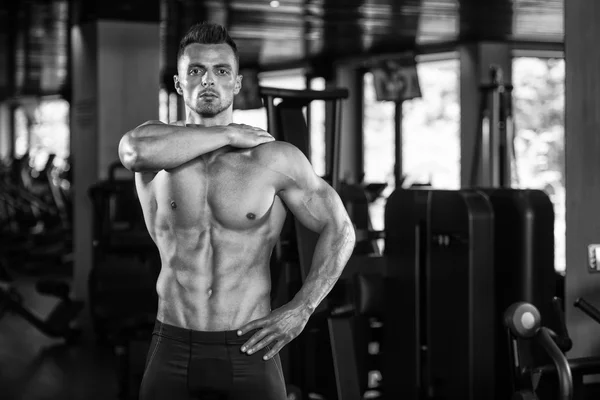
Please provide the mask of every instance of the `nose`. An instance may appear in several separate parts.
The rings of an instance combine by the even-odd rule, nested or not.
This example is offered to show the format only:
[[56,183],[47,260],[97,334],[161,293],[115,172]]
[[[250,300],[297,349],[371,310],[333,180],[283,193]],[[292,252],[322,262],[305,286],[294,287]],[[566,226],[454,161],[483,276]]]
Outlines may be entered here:
[[213,86],[214,84],[214,80],[212,74],[208,71],[203,75],[202,80],[202,85],[205,87]]

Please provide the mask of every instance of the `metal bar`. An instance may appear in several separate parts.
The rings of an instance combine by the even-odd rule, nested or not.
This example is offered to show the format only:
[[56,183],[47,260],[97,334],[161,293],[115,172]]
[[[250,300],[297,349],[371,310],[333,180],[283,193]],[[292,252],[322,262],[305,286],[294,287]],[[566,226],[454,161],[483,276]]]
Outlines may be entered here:
[[359,379],[357,367],[357,360],[353,340],[351,318],[329,318],[328,323],[334,366],[338,398],[338,400],[361,400],[362,396],[360,392]]
[[332,150],[333,154],[331,183],[334,190],[339,193],[340,187],[340,163],[341,141],[340,142],[341,134],[341,99],[338,99],[333,102],[332,106],[333,112],[331,117],[333,125],[332,130],[333,137],[332,144]]
[[315,100],[330,100],[343,99],[348,97],[349,93],[347,89],[315,90],[308,89],[304,90],[286,89],[267,87],[260,87],[259,91],[261,96],[270,96],[280,98],[286,98],[300,100],[306,100],[310,101]]
[[600,323],[600,311],[595,307],[582,298],[578,298],[574,304],[575,307],[578,308],[588,315],[589,317],[593,319],[597,322]]
[[397,102],[395,106],[395,161],[394,170],[395,184],[395,188],[400,188],[402,183],[403,165],[403,149],[402,144],[403,134],[402,130],[403,116],[403,102]]
[[551,337],[547,329],[541,327],[538,338],[540,343],[552,360],[558,374],[559,382],[559,400],[572,400],[573,396],[573,383],[570,366],[565,356]]

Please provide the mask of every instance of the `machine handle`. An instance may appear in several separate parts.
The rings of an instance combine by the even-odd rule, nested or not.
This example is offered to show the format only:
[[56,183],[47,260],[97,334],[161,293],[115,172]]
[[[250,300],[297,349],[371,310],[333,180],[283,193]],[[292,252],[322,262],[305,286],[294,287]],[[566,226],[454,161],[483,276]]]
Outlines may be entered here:
[[558,330],[557,334],[554,338],[560,349],[564,352],[568,352],[572,347],[572,341],[569,336],[567,327],[565,322],[564,311],[562,307],[562,300],[557,297],[553,297],[552,302],[554,310],[558,320]]
[[541,327],[538,332],[537,339],[547,353],[551,358],[556,368],[559,382],[559,400],[572,400],[573,396],[573,386],[571,370],[569,363],[565,356],[558,346],[552,338],[547,328]]
[[296,100],[333,100],[348,98],[349,94],[348,90],[344,88],[340,88],[324,90],[305,90],[287,89],[268,87],[261,87],[259,89],[261,96],[271,96],[277,98],[290,98]]
[[597,322],[600,323],[600,311],[595,307],[591,304],[582,298],[578,298],[575,302],[574,305],[577,309],[578,308],[588,315],[589,317],[593,319]]

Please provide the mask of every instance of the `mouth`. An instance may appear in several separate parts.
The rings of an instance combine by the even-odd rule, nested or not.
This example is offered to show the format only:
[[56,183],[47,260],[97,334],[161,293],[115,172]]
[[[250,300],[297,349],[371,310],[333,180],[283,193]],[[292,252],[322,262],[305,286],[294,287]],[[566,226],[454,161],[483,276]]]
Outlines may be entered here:
[[199,97],[218,97],[218,95],[214,92],[204,92],[200,94]]

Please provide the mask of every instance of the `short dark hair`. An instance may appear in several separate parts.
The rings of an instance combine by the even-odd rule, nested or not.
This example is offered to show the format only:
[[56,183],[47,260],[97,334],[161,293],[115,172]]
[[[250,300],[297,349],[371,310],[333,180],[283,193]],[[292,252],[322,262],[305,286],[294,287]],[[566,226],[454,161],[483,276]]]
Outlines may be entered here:
[[201,22],[192,26],[180,41],[179,47],[177,55],[177,60],[179,60],[183,54],[187,46],[194,43],[205,44],[228,44],[233,50],[236,61],[239,67],[239,58],[237,46],[224,27],[218,24],[209,22]]

